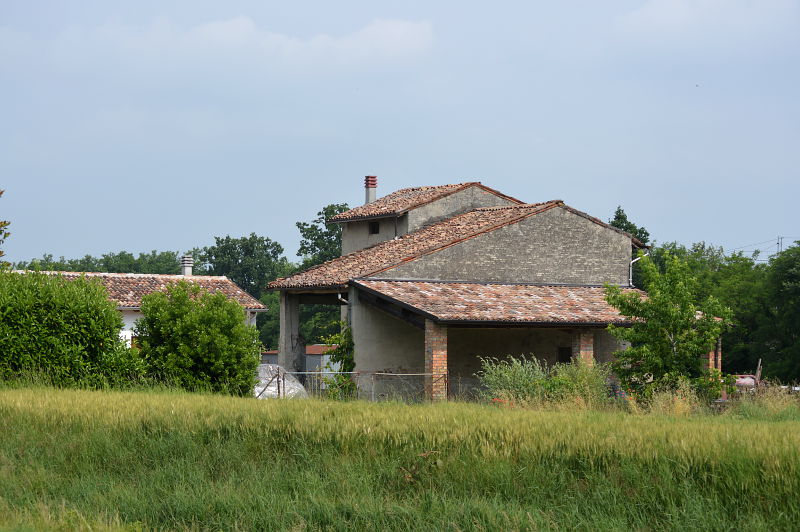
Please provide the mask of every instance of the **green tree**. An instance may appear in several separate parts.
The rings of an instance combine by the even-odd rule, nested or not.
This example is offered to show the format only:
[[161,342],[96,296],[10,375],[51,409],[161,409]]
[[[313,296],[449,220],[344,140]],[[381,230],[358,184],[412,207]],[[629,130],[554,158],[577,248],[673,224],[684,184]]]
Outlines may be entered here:
[[628,219],[627,215],[620,205],[616,210],[613,218],[609,221],[609,225],[626,232],[630,234],[639,240],[644,244],[648,244],[650,236],[648,231],[643,227],[639,227]]
[[33,272],[23,274],[6,271],[0,274],[0,375],[5,378],[32,373],[44,373],[53,384],[64,385],[84,383],[98,376],[112,376],[108,370],[120,367],[119,363],[127,354],[122,345],[119,335],[122,325],[122,319],[103,286],[95,280],[84,278],[69,280],[60,276]]
[[800,381],[800,240],[792,246],[771,258],[764,281],[764,285],[767,302],[767,307],[757,334],[765,358],[764,365],[765,374],[787,381]]
[[283,247],[270,239],[251,233],[249,237],[233,238],[229,236],[215,238],[215,245],[193,250],[192,253],[195,257],[195,273],[202,275],[223,275],[228,277],[245,291],[257,299],[261,298],[267,284],[278,277],[284,276],[293,271],[294,267],[283,255]]
[[[297,222],[296,225],[301,235],[301,242],[297,255],[303,258],[301,265],[299,269],[303,270],[341,256],[342,244],[342,229],[340,224],[328,223],[332,217],[349,209],[348,204],[331,204],[322,208],[311,223]],[[300,311],[300,334],[308,343],[315,343],[322,342],[327,337],[339,331],[340,313],[339,306],[325,305],[302,305]]]
[[700,304],[696,303],[697,282],[686,263],[669,254],[665,259],[665,269],[663,274],[647,256],[641,260],[647,296],[637,292],[626,292],[615,286],[606,286],[606,300],[632,322],[629,327],[608,326],[612,335],[631,344],[630,348],[617,352],[614,370],[623,383],[632,389],[646,395],[656,387],[677,386],[681,378],[693,379],[696,384],[708,381],[704,367],[705,357],[726,327],[731,313],[712,296],[706,297]]
[[696,280],[695,304],[700,304],[711,295],[733,311],[731,326],[722,334],[723,350],[723,364],[726,371],[736,373],[749,373],[754,371],[763,350],[757,339],[759,329],[767,312],[767,302],[763,285],[767,269],[766,265],[757,263],[757,254],[746,256],[741,253],[725,254],[723,248],[702,242],[695,243],[688,247],[672,241],[652,248],[649,256],[660,272],[664,273],[668,257],[676,257],[687,265],[691,276]]
[[296,225],[301,235],[300,247],[297,255],[303,259],[300,268],[303,270],[341,256],[341,239],[342,229],[340,224],[328,222],[332,217],[349,209],[348,204],[329,204],[317,213],[317,217],[311,223],[297,222]]
[[156,292],[145,296],[142,301],[142,318],[136,322],[135,330],[141,349],[141,355],[146,361],[152,378],[193,390],[207,389],[240,395],[250,395],[255,381],[255,371],[260,359],[260,346],[257,329],[245,323],[245,313],[240,304],[221,293],[212,294],[186,282],[180,282],[171,286],[164,292]]
[[177,274],[180,270],[178,252],[169,251],[159,252],[154,250],[149,253],[141,253],[137,256],[125,251],[103,254],[100,258],[89,255],[76,259],[67,259],[63,256],[58,259],[54,258],[52,254],[44,254],[42,258],[29,261],[22,261],[15,264],[15,268],[26,270],[58,271],[97,272],[127,273]]

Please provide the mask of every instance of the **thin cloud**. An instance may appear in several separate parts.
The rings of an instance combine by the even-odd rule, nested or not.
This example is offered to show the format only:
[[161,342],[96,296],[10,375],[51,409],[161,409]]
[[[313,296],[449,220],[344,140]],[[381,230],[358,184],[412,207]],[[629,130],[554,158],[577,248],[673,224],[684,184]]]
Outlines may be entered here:
[[262,66],[276,66],[297,70],[333,67],[340,68],[353,68],[390,61],[412,59],[426,53],[433,45],[433,31],[430,21],[414,21],[394,19],[375,19],[355,32],[339,36],[320,34],[304,39],[260,28],[250,17],[239,16],[230,19],[214,21],[188,28],[178,27],[166,19],[158,19],[145,26],[108,25],[87,30],[75,28],[61,34],[53,43],[54,57],[62,67],[76,66],[101,60],[117,60],[129,65],[145,62],[155,65],[216,63],[239,65],[247,64],[251,68]]
[[717,48],[727,48],[743,46],[768,47],[796,37],[800,19],[800,2],[792,0],[650,0],[643,5],[624,14],[619,21],[619,27],[623,33],[642,41],[657,45],[661,44],[676,49],[686,49],[701,45]]

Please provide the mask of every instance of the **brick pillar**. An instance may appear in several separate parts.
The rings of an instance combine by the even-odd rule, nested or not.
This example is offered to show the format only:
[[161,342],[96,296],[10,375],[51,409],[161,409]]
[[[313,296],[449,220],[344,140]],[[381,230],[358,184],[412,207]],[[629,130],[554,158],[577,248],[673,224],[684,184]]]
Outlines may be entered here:
[[716,342],[713,348],[709,352],[707,356],[707,368],[710,370],[722,370],[722,353],[721,338],[716,341]]
[[430,374],[425,376],[425,392],[426,398],[435,401],[447,399],[447,375],[448,371],[447,356],[447,327],[426,319],[425,324],[425,373]]
[[572,343],[572,358],[588,365],[594,365],[594,333],[590,330],[577,330],[573,332]]

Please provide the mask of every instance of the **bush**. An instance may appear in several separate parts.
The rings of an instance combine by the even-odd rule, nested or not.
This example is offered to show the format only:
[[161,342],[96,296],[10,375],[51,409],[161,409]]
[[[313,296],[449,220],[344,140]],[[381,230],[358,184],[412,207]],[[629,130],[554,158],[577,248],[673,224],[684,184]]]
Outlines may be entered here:
[[212,294],[186,282],[171,285],[165,292],[156,292],[143,297],[141,311],[143,317],[136,322],[135,333],[151,378],[190,390],[209,390],[241,395],[251,394],[256,378],[256,369],[261,355],[257,329],[246,324],[244,310],[240,304],[219,293]]
[[37,272],[20,273],[0,272],[0,376],[4,379],[25,377],[35,374],[43,375],[49,383],[57,386],[84,384],[97,378],[112,374],[114,366],[111,362],[127,355],[119,336],[122,325],[122,319],[100,283],[86,278],[68,280],[58,275],[50,275]]
[[596,407],[607,402],[607,381],[610,374],[606,365],[591,366],[578,362],[548,366],[534,357],[511,357],[503,360],[492,358],[481,358],[481,369],[476,375],[484,388],[483,395],[486,399],[508,401],[524,405],[551,405],[569,403],[583,407]]

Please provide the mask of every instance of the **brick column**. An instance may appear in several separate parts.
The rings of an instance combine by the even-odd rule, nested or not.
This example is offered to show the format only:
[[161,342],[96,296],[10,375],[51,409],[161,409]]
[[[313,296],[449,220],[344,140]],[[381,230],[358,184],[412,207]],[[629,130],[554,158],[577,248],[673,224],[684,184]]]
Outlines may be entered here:
[[713,348],[709,352],[707,356],[707,368],[710,370],[722,370],[722,353],[721,338],[716,341],[716,342]]
[[425,324],[425,373],[430,374],[425,376],[425,394],[427,399],[438,401],[447,399],[447,375],[448,371],[447,356],[447,327],[426,319]]
[[594,365],[594,334],[592,330],[576,330],[573,332],[572,343],[572,358],[586,364],[590,365]]

